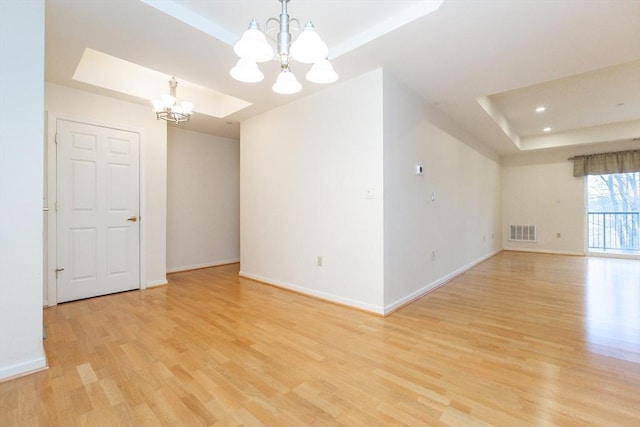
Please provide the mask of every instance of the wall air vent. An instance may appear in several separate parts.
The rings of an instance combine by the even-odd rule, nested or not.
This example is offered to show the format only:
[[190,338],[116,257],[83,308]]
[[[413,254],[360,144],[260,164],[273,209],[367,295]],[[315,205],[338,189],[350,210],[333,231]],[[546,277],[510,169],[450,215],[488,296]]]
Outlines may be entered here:
[[537,242],[536,225],[510,225],[509,238],[510,241]]

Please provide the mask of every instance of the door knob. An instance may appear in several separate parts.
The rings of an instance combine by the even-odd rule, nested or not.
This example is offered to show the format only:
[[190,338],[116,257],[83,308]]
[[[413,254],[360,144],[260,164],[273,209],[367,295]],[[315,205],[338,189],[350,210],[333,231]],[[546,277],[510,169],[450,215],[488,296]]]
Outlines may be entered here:
[[138,219],[137,216],[133,216],[129,218],[128,217],[127,221],[136,222],[137,222]]

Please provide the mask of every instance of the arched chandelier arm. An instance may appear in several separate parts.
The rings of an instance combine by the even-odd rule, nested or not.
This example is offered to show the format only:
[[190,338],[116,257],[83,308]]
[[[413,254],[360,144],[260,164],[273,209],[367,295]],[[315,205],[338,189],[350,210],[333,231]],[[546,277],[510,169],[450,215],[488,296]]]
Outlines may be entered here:
[[[278,41],[278,33],[280,29],[280,19],[272,17],[266,21],[265,26],[264,34],[277,45]],[[300,34],[302,30],[302,26],[297,18],[289,18],[289,32],[291,33]],[[269,25],[275,23],[278,25]]]
[[[279,29],[280,23],[279,19],[272,17],[266,21],[265,26],[265,30],[264,32],[266,36],[267,36],[273,41],[277,43],[277,32],[275,37],[273,33]],[[277,25],[270,27],[268,26],[272,23],[276,23]]]

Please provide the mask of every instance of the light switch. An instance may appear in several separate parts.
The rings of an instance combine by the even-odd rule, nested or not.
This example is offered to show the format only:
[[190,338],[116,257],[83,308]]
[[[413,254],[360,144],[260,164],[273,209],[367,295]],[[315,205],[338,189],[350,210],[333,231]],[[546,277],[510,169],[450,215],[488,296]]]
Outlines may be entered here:
[[366,189],[366,193],[365,198],[368,199],[375,199],[375,193],[373,187],[369,187]]

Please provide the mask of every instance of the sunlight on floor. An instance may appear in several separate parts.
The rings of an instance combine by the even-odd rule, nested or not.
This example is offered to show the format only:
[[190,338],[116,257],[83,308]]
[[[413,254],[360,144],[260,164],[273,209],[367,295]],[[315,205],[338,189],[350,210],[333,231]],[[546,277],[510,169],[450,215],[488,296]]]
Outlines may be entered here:
[[591,351],[600,354],[640,363],[640,261],[621,259],[617,260],[592,257],[588,259],[585,294],[585,326],[587,345]]

